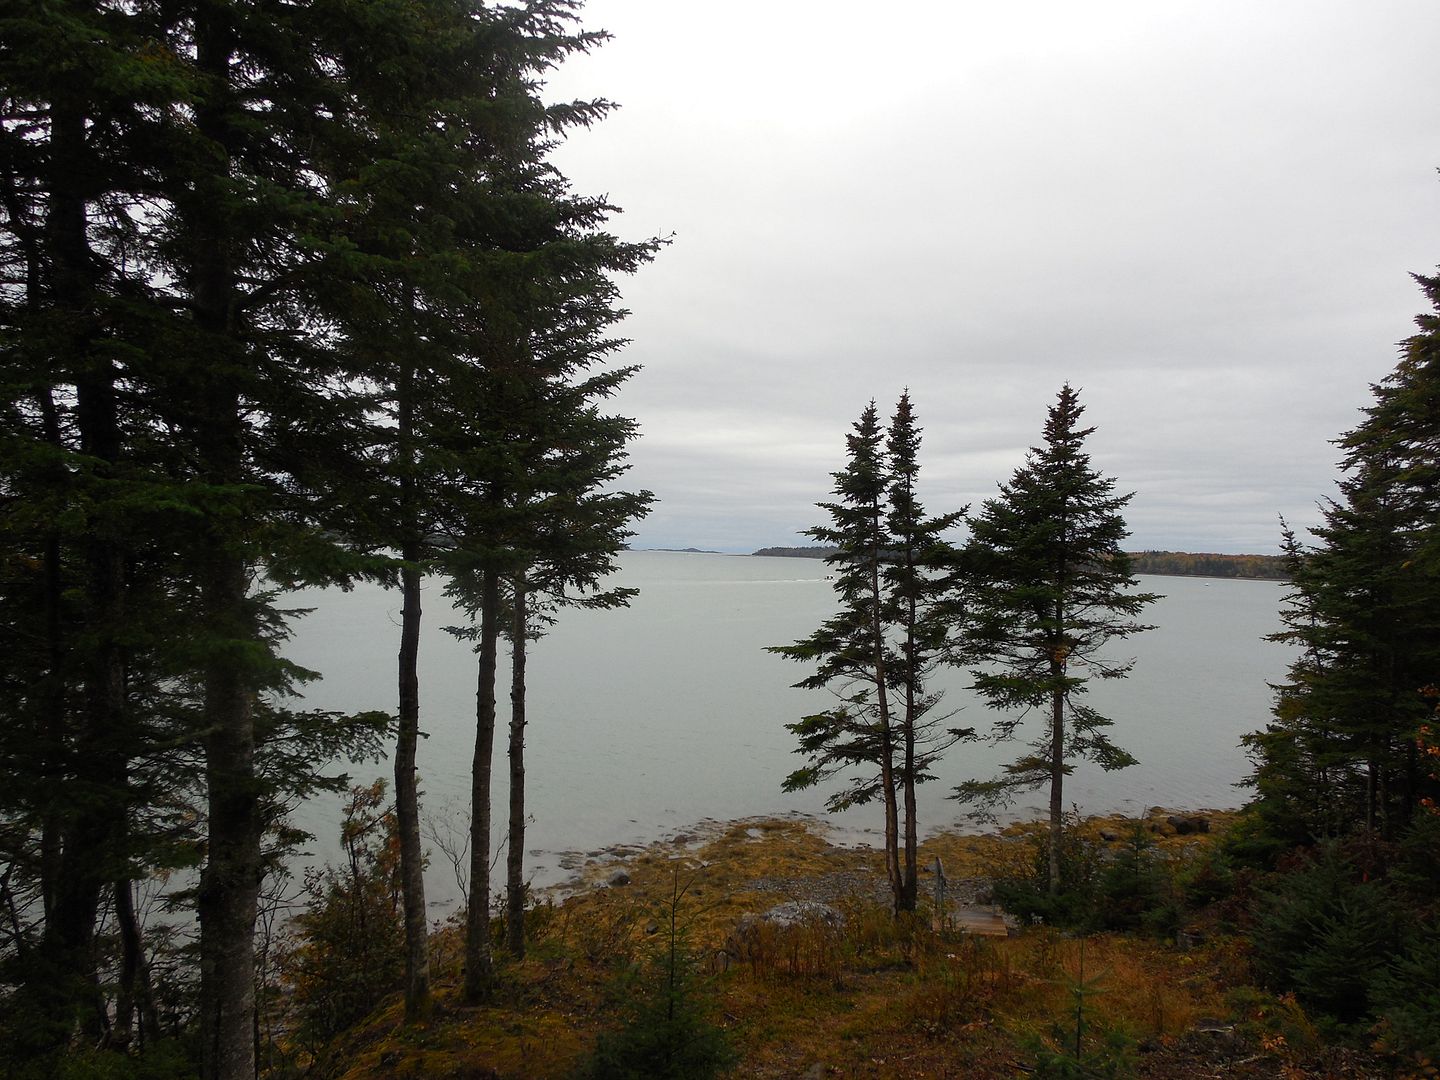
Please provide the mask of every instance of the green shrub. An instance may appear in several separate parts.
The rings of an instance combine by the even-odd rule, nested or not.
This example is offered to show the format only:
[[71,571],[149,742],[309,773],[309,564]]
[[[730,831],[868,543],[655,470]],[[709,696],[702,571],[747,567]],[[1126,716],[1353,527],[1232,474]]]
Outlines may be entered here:
[[1029,837],[1035,851],[1028,874],[996,881],[993,890],[994,901],[1023,923],[1034,922],[1086,932],[1104,930],[1141,931],[1163,937],[1173,936],[1181,921],[1181,911],[1170,872],[1142,821],[1134,821],[1122,847],[1111,850],[1084,837],[1077,828],[1077,816],[1066,815],[1060,850],[1061,888],[1056,894],[1049,891],[1047,835]]
[[1078,831],[1079,814],[1072,811],[1063,819],[1059,853],[1061,888],[1056,894],[1049,891],[1049,832],[1036,832],[1025,837],[1032,850],[1029,871],[1019,876],[997,879],[992,890],[994,901],[1022,923],[1039,923],[1066,928],[1097,929],[1099,924],[1097,885],[1101,873],[1102,849]]
[[1336,844],[1323,845],[1309,865],[1281,877],[1272,890],[1262,893],[1257,901],[1253,936],[1256,969],[1271,988],[1293,991],[1301,1001],[1346,1025],[1357,1024],[1369,1014],[1373,986],[1389,959],[1397,954],[1403,915],[1384,882],[1362,880]]
[[1083,1058],[1078,1058],[1067,1052],[1042,1043],[1032,1046],[1033,1063],[1028,1076],[1042,1080],[1120,1080],[1135,1074],[1134,1043],[1120,1032],[1106,1033],[1099,1045]]
[[393,810],[385,805],[385,784],[378,780],[370,787],[353,789],[344,814],[341,838],[347,858],[345,866],[306,876],[307,907],[294,921],[295,941],[280,961],[281,974],[289,987],[294,1033],[299,1042],[313,1052],[365,1017],[389,994],[404,984],[404,938],[398,871],[398,842]]
[[1388,876],[1407,906],[1434,919],[1440,919],[1440,814],[1424,813],[1418,815],[1406,831],[1400,836]]
[[1199,908],[1232,898],[1237,886],[1237,878],[1233,862],[1225,846],[1221,842],[1203,846],[1195,857],[1188,860],[1177,873],[1175,885],[1186,907]]
[[7,1080],[189,1080],[196,1075],[197,1065],[184,1046],[174,1040],[161,1040],[137,1054],[113,1050],[71,1049],[21,1063],[0,1063],[0,1075]]
[[1088,1004],[1090,998],[1102,994],[1107,970],[1087,976],[1085,966],[1085,942],[1082,937],[1076,967],[1068,987],[1074,1005],[1069,1014],[1052,1025],[1050,1038],[1032,1038],[1029,1042],[1034,1062],[1029,1074],[1049,1080],[1116,1080],[1133,1075],[1135,1066],[1133,1041],[1122,1031],[1095,1028]]
[[1237,986],[1226,992],[1226,1002],[1236,1023],[1236,1033],[1244,1042],[1289,1047],[1292,1051],[1309,1052],[1320,1046],[1320,1037],[1315,1025],[1292,993],[1277,997],[1262,989],[1251,986]]
[[578,1075],[586,1080],[702,1080],[723,1075],[737,1058],[726,1032],[711,1019],[712,1005],[692,957],[679,947],[672,953],[665,949],[650,957],[646,964],[628,969],[617,981],[612,991],[620,1009],[619,1023],[599,1036],[594,1051]]
[[652,950],[645,963],[627,968],[612,987],[619,1013],[619,1023],[600,1035],[591,1056],[577,1074],[584,1080],[709,1080],[728,1071],[738,1057],[726,1031],[714,1022],[708,982],[699,974],[677,914],[684,893],[677,876],[665,916],[669,930],[662,944]]
[[1377,973],[1373,988],[1376,1010],[1382,1020],[1384,1041],[1392,1050],[1440,1062],[1440,937],[1432,928],[1428,934],[1414,938],[1405,953]]
[[1124,844],[1100,875],[1097,891],[1097,920],[1104,929],[1129,930],[1154,927],[1165,933],[1173,934],[1173,924],[1178,922],[1178,914],[1170,913],[1157,919],[1157,910],[1168,908],[1169,878],[1158,857],[1152,837],[1142,821],[1133,821]]

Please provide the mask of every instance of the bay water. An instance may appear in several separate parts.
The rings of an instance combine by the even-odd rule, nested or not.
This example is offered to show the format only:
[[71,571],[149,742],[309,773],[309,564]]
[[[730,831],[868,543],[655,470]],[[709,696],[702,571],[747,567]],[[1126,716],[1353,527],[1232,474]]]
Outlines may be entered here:
[[[537,886],[560,883],[584,854],[619,844],[650,842],[705,821],[791,813],[823,815],[846,840],[879,842],[879,805],[824,815],[825,786],[787,795],[780,788],[785,775],[803,763],[785,726],[835,700],[826,692],[791,688],[809,669],[763,650],[805,637],[836,609],[835,595],[821,560],[652,551],[623,552],[616,582],[641,589],[627,610],[559,612],[558,622],[529,651],[526,876]],[[1271,702],[1270,684],[1282,678],[1292,652],[1263,638],[1276,630],[1284,585],[1258,581],[1149,576],[1140,586],[1164,596],[1144,616],[1157,628],[1116,644],[1109,656],[1136,661],[1130,677],[1093,684],[1087,702],[1114,719],[1112,740],[1139,758],[1138,766],[1108,773],[1082,762],[1067,781],[1066,802],[1087,813],[1236,807],[1245,797],[1238,785],[1249,769],[1238,739],[1265,724]],[[304,690],[306,707],[344,710],[395,709],[400,600],[399,592],[365,587],[301,592],[292,605],[314,609],[296,621],[286,655],[324,676]],[[467,828],[478,663],[471,647],[443,630],[467,620],[445,600],[439,579],[426,582],[420,664],[423,739],[418,754],[423,814],[433,837],[461,836]],[[920,787],[919,816],[923,831],[973,827],[949,795],[964,779],[989,777],[1019,753],[1018,743],[956,745],[935,768],[937,779]],[[967,691],[964,671],[945,671],[931,684],[946,691],[938,712],[958,710],[947,725],[988,730],[997,716]],[[495,852],[505,837],[508,672],[502,655],[495,754]],[[333,858],[340,815],[338,800],[326,797],[301,808],[297,822],[317,835],[311,858]],[[439,841],[432,839],[426,889],[437,908],[452,905],[459,889]],[[1049,795],[1038,790],[1014,804],[1012,817],[1040,817]],[[347,767],[356,783],[391,774],[390,763],[358,762]],[[1030,739],[1041,730],[1038,715],[1019,732]]]

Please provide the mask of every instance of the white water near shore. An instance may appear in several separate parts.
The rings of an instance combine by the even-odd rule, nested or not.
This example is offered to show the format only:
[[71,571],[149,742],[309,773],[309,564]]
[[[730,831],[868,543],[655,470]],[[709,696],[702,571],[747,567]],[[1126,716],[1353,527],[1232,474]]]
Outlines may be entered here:
[[[827,705],[828,694],[790,689],[806,670],[763,650],[808,635],[834,608],[834,596],[819,560],[641,551],[622,555],[619,581],[642,590],[628,611],[562,611],[558,624],[530,650],[527,755],[527,875],[539,886],[563,881],[577,862],[604,848],[653,841],[702,821],[799,812],[821,814],[828,787],[784,795],[780,782],[802,762],[784,725]],[[1140,766],[1109,774],[1082,763],[1068,782],[1066,800],[1088,813],[1236,806],[1245,796],[1236,786],[1248,770],[1238,739],[1265,724],[1272,696],[1268,684],[1282,678],[1290,653],[1262,638],[1276,630],[1283,586],[1270,582],[1153,577],[1142,586],[1166,596],[1145,615],[1158,628],[1122,643],[1113,655],[1138,660],[1131,678],[1095,685],[1089,702],[1114,719],[1113,740],[1140,758]],[[349,591],[317,590],[297,596],[292,606],[316,609],[297,622],[287,655],[325,676],[306,690],[307,706],[345,710],[395,707],[400,596],[373,586]],[[474,738],[475,656],[441,628],[463,622],[432,580],[425,589],[421,671],[423,741],[418,755],[425,815],[460,826],[468,798]],[[1018,748],[980,743],[954,747],[921,791],[920,818],[926,830],[969,826],[960,807],[945,797],[963,779],[991,776]],[[948,691],[942,709],[962,708],[952,723],[987,730],[994,717],[966,692],[964,672],[948,672],[935,682]],[[301,808],[299,823],[317,834],[316,857],[330,857],[339,820],[338,803],[327,798]],[[495,755],[496,845],[503,843],[507,789],[504,753],[508,678],[502,678]],[[862,807],[828,819],[844,840],[874,839],[879,808]],[[436,907],[453,905],[457,888],[444,855],[433,845],[427,888]],[[1038,791],[1015,805],[1014,816],[1037,816],[1046,796]],[[356,781],[390,774],[390,762],[351,766]]]

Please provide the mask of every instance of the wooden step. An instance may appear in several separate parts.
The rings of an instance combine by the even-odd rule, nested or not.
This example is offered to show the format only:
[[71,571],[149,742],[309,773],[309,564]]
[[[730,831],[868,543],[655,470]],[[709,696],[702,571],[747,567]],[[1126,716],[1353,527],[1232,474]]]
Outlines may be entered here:
[[949,916],[952,925],[963,932],[980,936],[1007,937],[1011,931],[999,909],[991,906],[960,906],[951,909]]

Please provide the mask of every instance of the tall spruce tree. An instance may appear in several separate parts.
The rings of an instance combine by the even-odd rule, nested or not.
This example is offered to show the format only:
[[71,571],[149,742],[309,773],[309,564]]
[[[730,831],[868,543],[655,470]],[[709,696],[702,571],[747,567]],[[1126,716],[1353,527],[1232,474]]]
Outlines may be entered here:
[[900,735],[899,784],[903,829],[900,910],[914,910],[918,896],[918,841],[917,784],[935,778],[929,769],[954,742],[973,737],[973,729],[942,728],[945,717],[932,715],[942,695],[927,688],[934,670],[949,659],[953,626],[964,605],[957,552],[944,535],[964,520],[965,509],[933,518],[927,517],[917,494],[921,433],[907,390],[899,400],[886,437],[887,525],[892,544],[883,573],[886,596],[886,622],[895,627],[897,654],[891,669],[897,690],[896,715]]
[[[613,554],[623,534],[612,513],[637,514],[649,503],[648,495],[595,495],[622,471],[623,446],[634,430],[629,420],[602,417],[593,403],[612,393],[635,369],[594,370],[621,344],[605,333],[622,316],[611,276],[631,273],[654,256],[661,241],[622,242],[602,228],[615,209],[604,200],[574,194],[563,177],[544,161],[550,135],[593,122],[606,112],[605,103],[583,103],[547,108],[532,100],[532,142],[489,178],[493,218],[504,226],[487,252],[487,292],[460,314],[474,373],[461,395],[450,395],[447,420],[430,429],[436,444],[448,456],[449,468],[441,471],[443,525],[453,546],[443,559],[449,591],[477,621],[463,632],[477,641],[476,749],[472,766],[471,881],[467,929],[466,996],[474,1001],[488,991],[493,965],[489,949],[489,861],[492,813],[491,800],[499,637],[513,621],[502,605],[503,586],[575,547]],[[589,45],[588,36],[550,43],[567,50]],[[580,544],[564,536],[570,527],[582,533]],[[590,507],[583,515],[565,517],[576,505]],[[522,77],[520,92],[534,93]]]
[[[316,46],[323,23],[310,8],[254,12],[227,4],[181,7],[71,3],[4,21],[5,85],[23,107],[6,111],[5,136],[6,263],[25,262],[26,298],[5,312],[6,353],[23,360],[24,377],[7,385],[5,440],[29,482],[46,472],[65,478],[48,499],[52,526],[38,531],[6,507],[7,557],[36,541],[44,551],[47,682],[22,708],[44,701],[44,788],[25,796],[38,836],[44,949],[63,967],[49,983],[96,1000],[94,931],[98,896],[114,894],[126,952],[116,1008],[85,1006],[87,1032],[123,1045],[137,998],[137,929],[128,901],[132,877],[206,854],[200,887],[202,1073],[253,1076],[252,900],[267,861],[260,838],[274,821],[279,785],[316,782],[314,757],[337,749],[327,732],[292,757],[268,753],[266,740],[292,750],[308,741],[275,701],[300,673],[277,657],[277,613],[252,576],[255,570],[327,548],[293,483],[295,463],[329,441],[344,410],[334,396],[325,335],[311,317],[320,260],[308,244],[321,230],[327,196],[313,152],[337,111]],[[42,1008],[63,1043],[70,1007]],[[204,827],[182,855],[176,818]]]
[[[352,384],[373,403],[374,422],[368,428],[372,467],[360,478],[335,477],[331,484],[353,492],[334,525],[369,551],[398,554],[385,580],[398,579],[402,600],[397,673],[399,721],[394,762],[396,810],[406,934],[406,1016],[413,1022],[429,1014],[427,923],[416,755],[421,719],[418,669],[423,575],[433,566],[449,493],[463,484],[444,448],[467,438],[463,408],[453,404],[483,378],[487,358],[471,345],[474,312],[497,287],[488,265],[508,243],[509,222],[494,198],[495,179],[529,156],[547,121],[524,79],[574,45],[566,40],[547,40],[540,25],[554,5],[532,4],[507,10],[426,4],[395,11],[352,7],[335,49],[345,60],[346,85],[371,122],[350,129],[330,160],[332,180],[348,212],[334,241],[342,274],[328,292],[328,312],[344,336]],[[409,63],[375,65],[380,43],[372,35],[379,23],[395,41],[404,41]]]
[[810,764],[787,777],[784,790],[799,790],[857,766],[863,771],[828,801],[833,811],[881,797],[885,807],[887,859],[895,911],[915,910],[918,890],[918,815],[915,786],[934,777],[930,769],[948,747],[974,733],[941,725],[949,717],[932,714],[942,695],[927,688],[935,667],[948,661],[958,596],[958,553],[943,535],[963,519],[964,511],[927,518],[917,491],[921,435],[907,390],[901,396],[887,431],[881,430],[873,401],[848,438],[848,469],[834,474],[839,503],[822,503],[834,523],[806,533],[838,550],[826,561],[842,568],[835,581],[843,609],[807,639],[769,650],[787,658],[818,664],[815,673],[795,685],[809,689],[824,687],[836,692],[842,704],[786,726],[800,738],[799,752],[809,757]]
[[1121,513],[1133,495],[1115,495],[1116,481],[1093,470],[1083,442],[1095,429],[1078,426],[1084,409],[1068,382],[1048,411],[1042,446],[1031,449],[1025,462],[972,522],[967,554],[970,605],[964,623],[962,653],[972,664],[973,685],[989,707],[1009,714],[995,723],[994,739],[1011,740],[1028,714],[1043,709],[1044,727],[1027,752],[993,780],[969,782],[956,788],[956,797],[987,813],[1017,792],[1049,785],[1049,887],[1053,893],[1061,888],[1060,854],[1064,781],[1077,758],[1088,758],[1108,770],[1130,766],[1136,759],[1110,741],[1105,731],[1113,722],[1080,700],[1091,680],[1125,677],[1133,664],[1102,651],[1109,644],[1150,628],[1135,619],[1158,595],[1137,591],[1121,543],[1129,533]]
[[1416,277],[1435,310],[1417,317],[1419,332],[1404,342],[1398,366],[1376,387],[1361,424],[1337,440],[1344,451],[1338,497],[1322,504],[1323,523],[1312,531],[1316,542],[1307,548],[1286,527],[1285,546],[1292,570],[1291,591],[1282,615],[1286,628],[1274,638],[1300,647],[1286,681],[1277,688],[1275,718],[1265,730],[1248,737],[1257,797],[1252,807],[1266,849],[1281,849],[1322,836],[1353,833],[1394,838],[1409,823],[1423,800],[1435,798],[1434,782],[1423,767],[1423,728],[1435,715],[1440,652],[1440,520],[1435,497],[1440,458],[1440,277]]
[[[365,119],[326,144],[328,177],[342,212],[325,260],[333,273],[320,294],[324,316],[341,336],[350,397],[374,418],[364,430],[366,473],[358,480],[305,464],[311,488],[348,491],[344,507],[328,524],[372,554],[389,549],[402,592],[396,797],[407,934],[406,1016],[424,1017],[428,993],[425,909],[415,753],[420,729],[420,688],[417,674],[421,576],[432,568],[449,573],[498,598],[507,547],[533,548],[506,494],[525,480],[516,448],[564,439],[567,418],[553,416],[539,436],[527,426],[526,351],[541,346],[564,371],[597,361],[620,343],[603,342],[596,332],[619,317],[608,272],[626,272],[652,253],[654,245],[621,243],[595,229],[611,209],[602,200],[576,197],[544,159],[554,138],[605,115],[606,102],[541,102],[537,82],[545,70],[604,39],[574,27],[574,5],[562,0],[535,0],[511,6],[423,4],[395,12],[362,6],[346,8],[324,44],[338,58],[350,109]],[[503,610],[483,625],[482,655],[494,659]],[[393,42],[404,42],[405,64],[382,62]],[[454,551],[442,559],[433,541],[443,534]],[[493,713],[493,692],[482,694],[482,714]],[[489,772],[477,756],[477,776]]]
[[[38,917],[17,932],[35,931],[40,941],[24,974],[32,1023],[15,1026],[32,1046],[63,1045],[79,1025],[94,1041],[126,1042],[131,1010],[119,1008],[113,1024],[96,971],[102,959],[95,926],[102,898],[113,894],[126,947],[134,944],[136,926],[125,904],[133,875],[164,860],[154,837],[143,837],[148,777],[136,763],[161,756],[156,743],[175,743],[177,731],[140,704],[155,686],[149,637],[158,625],[137,589],[151,590],[175,565],[155,538],[176,520],[175,456],[149,426],[156,401],[153,328],[167,317],[149,282],[150,265],[140,247],[141,202],[152,187],[158,111],[188,82],[184,74],[163,66],[145,77],[146,12],[76,4],[6,13],[0,63],[6,106],[0,128],[0,177],[3,346],[5,357],[3,448],[5,592],[30,619],[21,637],[37,647],[6,655],[11,664],[0,745],[7,775],[27,780],[6,789],[4,858],[22,879],[35,870]],[[121,974],[120,991],[134,1002],[133,972]],[[185,784],[178,778],[161,790],[173,793]]]
[[617,568],[616,555],[631,534],[630,525],[648,512],[652,493],[615,491],[612,486],[625,473],[625,447],[635,430],[630,420],[601,414],[591,398],[629,376],[633,369],[616,369],[574,386],[552,386],[549,395],[567,434],[564,445],[547,447],[539,441],[532,449],[540,453],[527,473],[530,489],[517,495],[517,504],[532,523],[529,542],[519,565],[507,578],[510,622],[503,632],[511,645],[511,711],[508,748],[509,794],[506,867],[506,943],[511,956],[523,957],[525,950],[525,903],[524,864],[526,817],[524,748],[527,723],[527,666],[530,642],[539,640],[562,608],[608,609],[626,605],[637,589],[603,582]]

